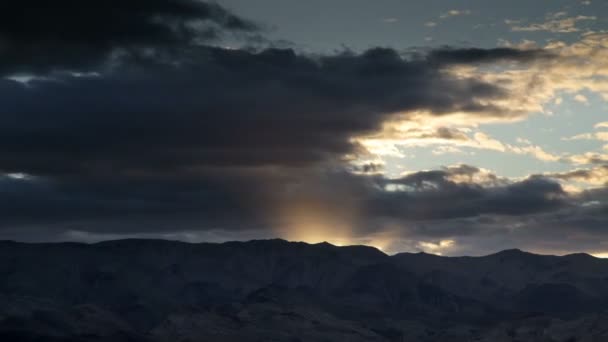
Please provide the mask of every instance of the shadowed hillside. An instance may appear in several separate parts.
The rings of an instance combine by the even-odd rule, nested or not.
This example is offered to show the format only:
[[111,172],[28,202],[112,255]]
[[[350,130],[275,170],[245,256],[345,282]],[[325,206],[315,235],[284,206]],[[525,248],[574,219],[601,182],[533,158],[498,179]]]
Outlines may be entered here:
[[608,305],[608,261],[581,254],[560,257],[536,255],[516,250],[510,250],[483,257],[442,257],[420,253],[389,256],[373,248],[361,246],[338,247],[325,243],[313,245],[274,240],[212,244],[193,244],[155,240],[120,240],[89,245],[72,243],[46,244],[0,243],[0,338],[12,341],[359,341],[595,341],[608,339],[608,317],[604,312]]

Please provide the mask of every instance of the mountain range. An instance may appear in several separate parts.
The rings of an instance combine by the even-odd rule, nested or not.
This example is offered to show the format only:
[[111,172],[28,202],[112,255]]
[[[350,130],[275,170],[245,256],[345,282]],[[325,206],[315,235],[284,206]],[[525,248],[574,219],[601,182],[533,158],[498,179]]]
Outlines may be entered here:
[[422,253],[386,254],[372,247],[358,246],[337,247],[327,243],[311,244],[272,240],[196,244],[159,240],[118,240],[93,244],[67,243],[30,244],[7,241],[0,242],[0,341],[51,341],[55,342],[106,341],[158,342],[163,341],[387,341],[457,342],[462,341],[583,342],[608,341],[608,261],[583,254],[560,256],[537,255],[518,250],[508,250],[482,257],[444,257]]

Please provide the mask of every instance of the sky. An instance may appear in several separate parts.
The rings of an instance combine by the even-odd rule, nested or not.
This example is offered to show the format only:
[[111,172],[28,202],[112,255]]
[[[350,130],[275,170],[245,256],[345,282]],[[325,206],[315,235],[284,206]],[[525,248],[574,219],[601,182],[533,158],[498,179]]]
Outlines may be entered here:
[[133,0],[75,1],[9,0],[0,6],[0,239],[36,242],[76,241],[87,242],[126,238],[155,238],[199,242],[277,238],[314,243],[325,241],[338,245],[367,244],[389,253],[422,252],[444,255],[482,255],[513,247],[546,255],[582,252],[608,257],[608,2],[596,0],[509,1],[287,0]]

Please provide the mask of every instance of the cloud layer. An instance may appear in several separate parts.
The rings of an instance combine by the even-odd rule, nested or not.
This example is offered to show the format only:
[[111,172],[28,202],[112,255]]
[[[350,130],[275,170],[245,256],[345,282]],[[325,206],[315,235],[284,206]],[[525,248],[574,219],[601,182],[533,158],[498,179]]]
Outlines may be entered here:
[[[549,162],[563,159],[529,143],[514,146],[469,128],[481,122],[505,122],[524,119],[561,91],[576,92],[583,88],[605,94],[604,82],[595,78],[603,69],[579,68],[575,78],[565,76],[585,53],[581,45],[553,44],[547,47],[512,46],[490,49],[449,47],[405,53],[389,48],[319,54],[279,48],[222,47],[225,35],[259,35],[259,26],[213,3],[190,0],[116,1],[48,2],[31,0],[23,2],[8,1],[0,5],[0,169],[0,238],[43,240],[116,238],[122,236],[175,237],[196,240],[281,236],[298,239],[345,239],[350,243],[380,244],[393,251],[422,245],[449,253],[477,253],[497,247],[507,236],[521,246],[533,246],[551,223],[560,231],[580,234],[577,244],[567,244],[547,233],[553,245],[541,248],[558,251],[593,245],[604,234],[596,228],[605,223],[605,188],[569,193],[561,183],[572,180],[603,186],[604,168],[504,179],[490,171],[464,164],[392,177],[383,174],[372,140],[424,145],[428,141],[454,142],[454,146],[530,155]],[[601,55],[604,37],[586,36],[587,43]],[[419,123],[441,119],[443,124],[429,127]]]

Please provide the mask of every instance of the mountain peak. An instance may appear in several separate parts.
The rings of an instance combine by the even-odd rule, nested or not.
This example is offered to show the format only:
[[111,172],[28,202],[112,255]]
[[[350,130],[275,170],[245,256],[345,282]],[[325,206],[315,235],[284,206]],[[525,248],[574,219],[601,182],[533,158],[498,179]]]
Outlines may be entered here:
[[322,246],[334,247],[336,246],[326,241],[322,241],[324,242],[316,243],[313,245]]
[[598,259],[598,258],[592,255],[585,253],[571,253],[573,254],[564,255],[564,257],[572,259],[576,259],[587,260]]
[[496,253],[493,255],[523,255],[532,254],[530,253],[517,248],[513,248],[511,249],[507,249]]
[[508,249],[498,252],[497,253],[488,255],[487,257],[494,258],[499,257],[497,258],[517,259],[543,256],[541,255],[540,255],[521,250],[521,249],[514,248],[512,249]]

